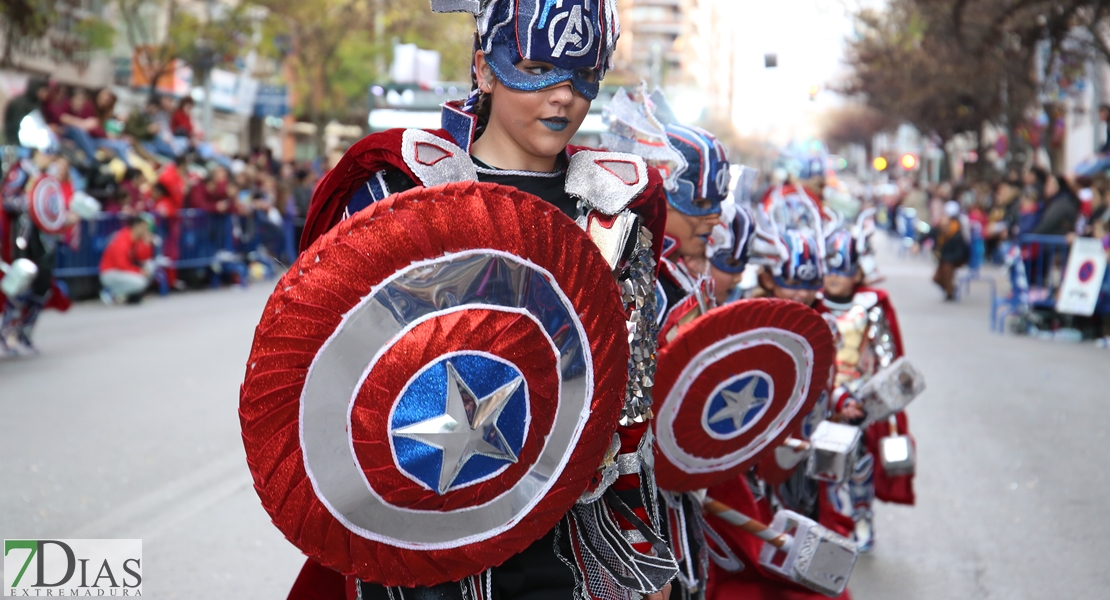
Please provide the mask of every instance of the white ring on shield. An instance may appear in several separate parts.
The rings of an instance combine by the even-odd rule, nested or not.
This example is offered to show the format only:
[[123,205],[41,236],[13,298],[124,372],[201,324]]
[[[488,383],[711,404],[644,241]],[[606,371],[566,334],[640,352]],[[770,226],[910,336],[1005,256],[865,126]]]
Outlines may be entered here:
[[[674,464],[689,473],[711,473],[732,468],[754,457],[768,445],[784,430],[797,414],[808,395],[812,377],[813,351],[805,337],[781,329],[764,327],[726,337],[699,352],[684,368],[666,398],[662,410],[655,416],[659,421],[657,427],[658,448]],[[777,347],[793,360],[796,371],[795,383],[784,409],[777,414],[765,430],[744,447],[720,457],[708,458],[695,456],[682,449],[675,437],[674,426],[676,417],[684,399],[684,391],[708,366],[736,352],[762,344],[768,344]]]
[[[338,521],[357,536],[398,547],[426,551],[464,546],[499,535],[519,523],[547,493],[561,475],[589,417],[593,388],[593,363],[587,336],[572,304],[547,270],[510,253],[489,249],[475,249],[417,262],[385,279],[345,315],[339,326],[321,347],[309,368],[300,399],[300,439],[305,468],[317,497]],[[348,412],[367,367],[402,330],[400,312],[427,309],[412,302],[402,307],[396,303],[413,297],[389,299],[390,286],[428,277],[439,269],[456,268],[485,269],[496,259],[501,267],[520,276],[527,272],[539,274],[557,297],[578,338],[578,346],[562,351],[552,345],[560,367],[566,369],[576,350],[584,369],[580,377],[562,380],[559,404],[552,430],[537,462],[507,493],[484,506],[450,511],[413,511],[386,504],[369,488],[353,454],[347,429]],[[451,305],[409,316],[416,318],[456,306],[484,308],[478,297],[468,304],[462,296],[453,296],[444,284],[425,290],[439,296],[422,299]],[[343,402],[326,401],[339,397]]]

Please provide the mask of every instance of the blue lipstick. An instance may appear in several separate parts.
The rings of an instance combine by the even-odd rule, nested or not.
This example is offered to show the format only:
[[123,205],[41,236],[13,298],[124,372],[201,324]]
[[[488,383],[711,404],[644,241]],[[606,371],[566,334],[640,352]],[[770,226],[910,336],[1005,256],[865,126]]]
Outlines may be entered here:
[[553,131],[560,132],[566,129],[569,125],[569,119],[558,117],[552,117],[554,118],[543,119],[539,120],[544,124],[544,126]]

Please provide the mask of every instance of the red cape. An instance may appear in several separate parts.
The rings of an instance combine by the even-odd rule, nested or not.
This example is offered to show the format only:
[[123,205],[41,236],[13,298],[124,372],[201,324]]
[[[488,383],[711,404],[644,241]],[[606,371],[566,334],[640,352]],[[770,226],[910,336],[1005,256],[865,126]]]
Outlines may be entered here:
[[[874,481],[876,497],[885,502],[910,505],[915,504],[915,496],[913,484],[913,475],[908,475],[893,477],[886,474],[879,459],[879,440],[892,434],[888,420],[871,425],[865,433],[864,442],[869,452],[875,457],[874,466]],[[878,305],[883,310],[888,322],[891,336],[895,349],[895,358],[904,356],[904,349],[900,329],[895,310],[886,291],[881,289],[861,287],[856,292],[874,292],[878,297]],[[908,427],[908,417],[904,411],[896,416],[898,433],[910,435]]]
[[[300,251],[304,250],[341,220],[352,194],[377,172],[386,169],[398,169],[415,182],[419,180],[402,158],[401,148],[404,129],[392,129],[365,137],[348,149],[337,165],[322,178],[313,193],[300,243]],[[629,207],[639,215],[653,236],[653,249],[658,263],[662,250],[666,216],[666,200],[661,176],[656,169],[648,169],[649,179],[647,188]],[[428,130],[428,132],[450,142],[455,143],[446,130]],[[567,151],[568,157],[587,148],[568,146]]]

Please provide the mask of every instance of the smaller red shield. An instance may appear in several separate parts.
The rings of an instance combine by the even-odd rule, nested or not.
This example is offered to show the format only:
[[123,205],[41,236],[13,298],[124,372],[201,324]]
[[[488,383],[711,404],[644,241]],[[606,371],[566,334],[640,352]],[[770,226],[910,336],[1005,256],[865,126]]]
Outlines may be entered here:
[[773,299],[760,299],[737,302],[711,311],[693,323],[660,352],[655,392],[658,409],[653,424],[657,440],[656,478],[661,488],[677,492],[708,488],[741,474],[779,446],[788,435],[796,434],[822,394],[826,393],[835,350],[831,330],[823,318],[815,311],[799,303]]
[[34,183],[28,197],[28,208],[30,216],[35,225],[44,232],[52,234],[61,232],[66,226],[69,210],[60,182],[53,177],[45,176]]

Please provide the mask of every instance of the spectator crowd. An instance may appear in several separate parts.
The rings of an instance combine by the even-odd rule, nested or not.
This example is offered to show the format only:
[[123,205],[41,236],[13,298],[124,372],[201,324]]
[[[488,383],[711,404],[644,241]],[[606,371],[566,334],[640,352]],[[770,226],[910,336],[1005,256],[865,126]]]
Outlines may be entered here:
[[[1002,264],[1006,254],[1026,234],[1057,236],[1069,243],[1077,237],[1089,237],[1101,240],[1104,250],[1110,251],[1110,179],[1104,171],[1078,176],[1071,176],[1036,167],[1020,171],[1012,171],[992,181],[982,181],[968,184],[907,182],[897,193],[882,199],[889,210],[890,221],[916,250],[923,247],[930,249],[939,263],[933,279],[950,301],[957,298],[956,271],[970,262],[976,243],[982,260]],[[1056,270],[1052,277],[1059,278],[1063,264],[1039,265],[1035,260],[1041,249],[1037,244],[1025,244],[1020,251],[1026,269],[1051,268]],[[1095,327],[1103,337],[1110,336],[1110,319],[1104,316],[1110,307],[1110,291],[1104,281]],[[1027,273],[1031,278],[1047,282],[1048,273]]]
[[[187,208],[232,219],[236,237],[257,240],[254,249],[282,262],[294,260],[282,242],[283,227],[292,224],[298,236],[319,171],[311,165],[276,161],[269,149],[256,149],[247,155],[227,156],[213,149],[193,120],[194,103],[190,97],[151,96],[143,106],[130,111],[119,108],[114,92],[107,88],[93,91],[61,86],[49,81],[31,80],[25,94],[9,103],[4,116],[4,141],[7,146],[3,194],[6,227],[0,228],[7,248],[17,234],[16,224],[29,186],[39,174],[50,174],[62,182],[65,196],[81,192],[97,200],[109,219],[115,213],[124,229],[156,229],[152,216],[158,220],[161,254],[172,261],[177,258],[176,246],[182,231],[178,217]],[[102,296],[107,301],[136,295],[111,292]],[[171,285],[182,286],[170,268]],[[109,275],[108,280],[118,283],[121,278]],[[102,275],[100,283],[109,288]]]

